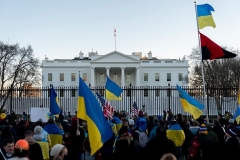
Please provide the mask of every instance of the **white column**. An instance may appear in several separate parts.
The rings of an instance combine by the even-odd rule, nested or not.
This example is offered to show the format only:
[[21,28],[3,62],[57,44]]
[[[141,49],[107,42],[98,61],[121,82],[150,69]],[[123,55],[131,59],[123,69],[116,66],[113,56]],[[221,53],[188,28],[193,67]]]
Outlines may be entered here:
[[125,72],[124,71],[125,67],[121,67],[121,86],[125,86]]
[[92,87],[95,86],[95,82],[94,84],[95,80],[95,69],[94,71],[95,67],[91,67],[91,85]]
[[140,86],[140,72],[139,67],[136,67],[136,86]]
[[106,67],[106,74],[110,79],[109,71],[110,67]]

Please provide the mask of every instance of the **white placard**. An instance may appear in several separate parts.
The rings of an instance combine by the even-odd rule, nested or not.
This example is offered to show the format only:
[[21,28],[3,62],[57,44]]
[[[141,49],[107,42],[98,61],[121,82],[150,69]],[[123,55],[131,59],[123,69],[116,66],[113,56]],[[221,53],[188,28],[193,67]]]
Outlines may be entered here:
[[43,122],[47,122],[48,120],[48,118],[49,108],[42,108],[32,107],[31,110],[31,115],[30,113],[31,121],[31,122],[35,122],[39,120],[40,119],[44,120],[43,121]]

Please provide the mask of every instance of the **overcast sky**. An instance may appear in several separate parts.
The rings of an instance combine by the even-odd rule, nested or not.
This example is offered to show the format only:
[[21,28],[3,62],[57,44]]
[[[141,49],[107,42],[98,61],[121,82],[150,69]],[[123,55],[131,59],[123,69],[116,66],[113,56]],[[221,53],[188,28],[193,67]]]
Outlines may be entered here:
[[[63,0],[0,0],[0,41],[11,44],[18,43],[22,46],[32,45],[35,56],[42,60],[44,59],[45,55],[50,59],[72,59],[81,51],[85,54],[92,51],[97,51],[101,55],[109,53],[115,50],[114,43],[114,26],[116,29],[116,33],[117,51],[126,54],[130,54],[133,52],[142,52],[144,56],[150,51],[156,56],[160,58],[177,58],[190,54],[192,48],[197,46],[198,42],[194,0],[152,0],[150,1],[142,0],[73,0],[69,1]],[[208,27],[201,30],[201,32],[220,45],[226,45],[238,49],[240,42],[240,0],[199,0],[196,4],[210,3],[216,11],[212,13],[217,27],[215,28]]]

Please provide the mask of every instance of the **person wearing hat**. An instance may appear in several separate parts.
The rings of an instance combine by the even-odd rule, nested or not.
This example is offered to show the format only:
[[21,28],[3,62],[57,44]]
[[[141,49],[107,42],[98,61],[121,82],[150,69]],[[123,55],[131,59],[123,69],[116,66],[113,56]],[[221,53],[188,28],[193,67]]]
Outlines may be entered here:
[[34,128],[34,132],[33,139],[37,141],[47,142],[47,140],[43,134],[42,133],[43,128],[41,126],[37,126]]
[[14,154],[13,158],[10,158],[10,160],[29,160],[29,145],[27,141],[23,139],[21,139],[17,141],[14,147]]
[[167,134],[167,138],[173,141],[175,144],[177,148],[178,152],[177,158],[180,159],[181,159],[182,155],[182,146],[184,143],[186,136],[185,138],[185,134],[183,130],[180,125],[179,125],[175,119],[172,119],[170,124],[169,127],[166,132]]
[[240,142],[238,137],[237,136],[237,132],[238,132],[237,128],[231,128],[226,131],[226,139],[224,144],[223,145],[221,154],[221,158],[224,159],[239,160],[238,155],[238,149]]
[[147,121],[143,114],[143,111],[139,111],[138,120],[137,118],[135,129],[139,130],[141,132],[145,132],[146,134],[147,126]]
[[204,160],[211,160],[216,158],[217,150],[217,145],[213,139],[209,137],[208,136],[208,131],[205,125],[206,124],[202,124],[199,129],[198,139],[197,137],[198,142],[200,142],[200,148],[202,155],[201,153],[202,157],[199,159]]
[[53,160],[64,160],[64,158],[67,154],[68,156],[68,151],[66,147],[64,145],[60,144],[55,144],[57,145],[54,145],[50,152],[50,156],[54,157],[53,158]]

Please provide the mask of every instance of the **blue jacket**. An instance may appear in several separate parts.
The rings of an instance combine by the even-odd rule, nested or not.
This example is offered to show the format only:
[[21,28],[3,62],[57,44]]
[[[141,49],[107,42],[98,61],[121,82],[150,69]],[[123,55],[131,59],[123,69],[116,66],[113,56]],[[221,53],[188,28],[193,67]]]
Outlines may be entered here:
[[58,134],[62,135],[62,133],[58,126],[55,124],[47,124],[44,128],[45,131],[49,134]]
[[123,122],[118,118],[120,117],[114,116],[112,120],[113,123],[116,124],[121,124]]
[[150,133],[149,140],[154,139],[152,138],[156,137],[156,129],[160,126],[154,126]]
[[145,117],[139,117],[136,122],[136,124],[135,128],[139,130],[141,132],[146,132],[147,128],[147,121]]

